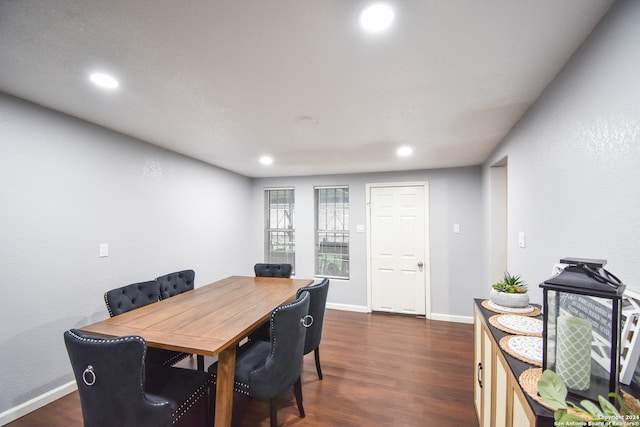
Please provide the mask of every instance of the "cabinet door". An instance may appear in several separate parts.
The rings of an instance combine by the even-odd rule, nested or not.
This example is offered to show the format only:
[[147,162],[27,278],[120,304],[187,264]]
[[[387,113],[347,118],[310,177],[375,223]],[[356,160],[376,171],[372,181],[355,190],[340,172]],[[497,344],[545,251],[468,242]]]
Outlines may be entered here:
[[511,392],[512,410],[512,421],[511,425],[514,427],[527,426],[534,427],[536,422],[535,417],[516,379],[512,379],[512,387],[510,387]]
[[482,361],[483,384],[482,391],[482,418],[481,427],[488,427],[492,426],[492,404],[494,385],[493,378],[493,353],[494,355],[493,341],[491,335],[483,323],[481,330],[483,352]]
[[[511,384],[510,379],[511,375],[507,363],[498,349],[494,353],[495,361],[494,365],[495,369],[495,381],[492,387],[494,391],[493,402],[494,409],[493,418],[494,421],[493,426],[498,427],[503,427],[512,426],[507,422],[508,418],[508,414],[511,402],[511,395],[510,390]],[[521,427],[517,424],[513,424],[514,427],[516,426]]]
[[482,423],[482,384],[483,380],[482,363],[482,358],[483,354],[482,349],[482,325],[483,321],[476,307],[475,311],[474,322],[474,364],[475,368],[474,389],[474,402],[479,423]]
[[480,310],[476,306],[474,314],[474,350],[475,372],[474,401],[480,427],[536,427],[536,418],[525,397],[517,379],[513,374],[499,346],[494,340]]
[[476,308],[474,322],[474,350],[475,372],[474,399],[478,420],[480,427],[491,427],[492,425],[492,373],[493,346],[491,336],[487,330],[481,314]]
[[475,372],[474,401],[480,427],[493,427],[493,422],[494,411],[493,404],[494,376],[493,367],[495,350],[492,337],[478,309],[476,309],[474,320],[474,359],[476,366]]

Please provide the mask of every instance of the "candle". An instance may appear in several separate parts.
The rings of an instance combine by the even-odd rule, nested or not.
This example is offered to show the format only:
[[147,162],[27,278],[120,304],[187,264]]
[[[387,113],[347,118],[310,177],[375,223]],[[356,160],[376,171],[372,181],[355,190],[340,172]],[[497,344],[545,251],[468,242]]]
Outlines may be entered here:
[[587,390],[590,386],[591,362],[592,323],[588,320],[570,316],[559,316],[557,320],[557,339],[556,372],[568,388],[579,390]]

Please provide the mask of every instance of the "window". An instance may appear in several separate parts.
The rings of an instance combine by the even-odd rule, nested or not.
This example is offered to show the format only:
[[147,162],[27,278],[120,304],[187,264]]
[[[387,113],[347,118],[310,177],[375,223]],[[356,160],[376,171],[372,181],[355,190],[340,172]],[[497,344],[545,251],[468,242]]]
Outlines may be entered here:
[[294,189],[265,189],[265,263],[287,263],[292,265],[292,271],[295,271],[295,236],[294,209],[295,205],[294,198]]
[[349,279],[349,187],[316,187],[315,192],[316,213],[315,272],[317,276]]

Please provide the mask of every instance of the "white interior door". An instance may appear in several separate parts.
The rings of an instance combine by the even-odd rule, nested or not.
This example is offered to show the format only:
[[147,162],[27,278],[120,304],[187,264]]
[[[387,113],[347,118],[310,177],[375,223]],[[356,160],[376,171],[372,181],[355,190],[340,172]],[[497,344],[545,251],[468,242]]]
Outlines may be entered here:
[[427,315],[428,279],[428,267],[426,224],[426,183],[414,185],[400,185],[369,186],[369,263],[370,301],[372,310],[417,315]]

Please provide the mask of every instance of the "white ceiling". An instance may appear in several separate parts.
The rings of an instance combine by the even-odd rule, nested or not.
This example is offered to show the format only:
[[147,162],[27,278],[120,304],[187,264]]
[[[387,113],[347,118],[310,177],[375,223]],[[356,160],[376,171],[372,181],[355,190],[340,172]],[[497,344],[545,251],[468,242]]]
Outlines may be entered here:
[[[351,0],[0,0],[0,90],[250,177],[282,176],[391,171],[475,165],[481,164],[555,76],[609,8],[614,0],[388,0],[397,13],[392,28],[383,34],[366,34],[358,27],[358,15],[369,1]],[[86,77],[93,70],[109,71],[120,80],[120,87],[110,94],[91,85]],[[403,144],[414,148],[414,156],[399,159],[394,152]],[[259,165],[258,158],[266,153],[274,158],[272,166]]]

